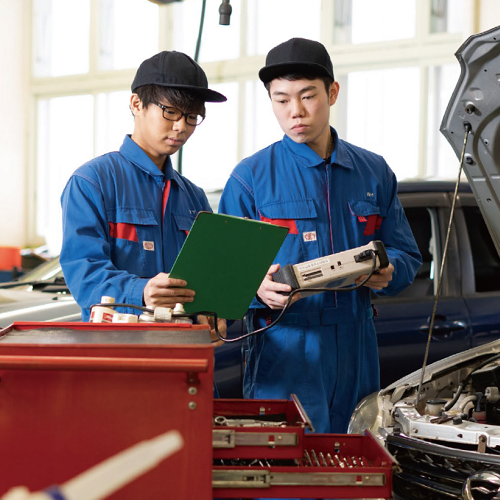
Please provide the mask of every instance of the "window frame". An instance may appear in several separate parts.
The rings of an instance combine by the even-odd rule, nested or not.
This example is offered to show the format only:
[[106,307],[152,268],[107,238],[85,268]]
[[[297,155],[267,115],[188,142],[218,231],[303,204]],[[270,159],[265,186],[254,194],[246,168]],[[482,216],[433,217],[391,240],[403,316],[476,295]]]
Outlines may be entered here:
[[[363,44],[333,44],[333,38],[335,0],[321,0],[321,15],[320,39],[330,53],[334,66],[336,79],[341,80],[353,71],[397,68],[407,66],[418,66],[420,70],[420,108],[418,176],[425,178],[428,174],[426,167],[427,159],[427,139],[429,67],[445,64],[457,63],[454,54],[469,33],[478,32],[479,12],[479,0],[466,0],[464,19],[468,22],[462,33],[430,33],[430,0],[418,0],[416,16],[416,34],[414,38],[395,41]],[[98,69],[99,19],[99,0],[90,0],[91,13],[89,60],[89,72],[85,74],[56,77],[34,77],[31,70],[27,93],[29,135],[28,148],[28,201],[27,240],[34,245],[41,244],[45,241],[36,234],[36,186],[37,168],[36,164],[37,124],[37,100],[69,95],[90,94],[95,98],[99,93],[128,90],[136,69],[102,71]],[[247,57],[246,28],[246,14],[250,0],[240,0],[241,15],[240,40],[240,59],[202,63],[210,83],[238,82],[237,157],[239,161],[245,156],[245,137],[249,133],[245,119],[246,87],[247,82],[257,80],[258,71],[265,63],[265,55]],[[159,31],[158,50],[170,50],[175,47],[171,29],[175,21],[173,17],[173,4],[159,6]],[[331,108],[331,123],[338,131],[341,137],[345,136],[346,124],[346,110],[342,103],[347,101],[341,91],[339,103]],[[29,0],[28,5],[29,13],[26,17],[26,26],[32,40],[32,19],[33,1]],[[33,49],[31,45],[29,61],[30,69]]]

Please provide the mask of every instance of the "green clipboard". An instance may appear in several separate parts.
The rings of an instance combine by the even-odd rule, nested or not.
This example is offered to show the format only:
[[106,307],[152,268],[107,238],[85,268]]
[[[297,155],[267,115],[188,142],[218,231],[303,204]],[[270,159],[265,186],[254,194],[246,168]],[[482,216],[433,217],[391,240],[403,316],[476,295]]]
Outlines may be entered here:
[[241,319],[246,312],[269,268],[277,254],[288,232],[288,228],[249,219],[201,211],[196,218],[170,273],[170,277],[187,280],[187,288],[194,290],[196,294],[193,302],[184,304],[185,311],[192,314],[201,311],[215,312],[219,317],[227,319]]

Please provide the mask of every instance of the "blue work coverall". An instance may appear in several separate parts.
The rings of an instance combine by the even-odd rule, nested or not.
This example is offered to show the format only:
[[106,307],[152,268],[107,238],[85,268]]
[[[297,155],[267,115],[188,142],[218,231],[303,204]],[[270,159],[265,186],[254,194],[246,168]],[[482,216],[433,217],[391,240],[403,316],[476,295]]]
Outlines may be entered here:
[[[120,150],[95,158],[77,169],[67,183],[61,198],[63,213],[63,242],[60,260],[64,274],[71,292],[82,309],[82,321],[88,321],[92,304],[100,303],[102,295],[113,296],[116,302],[143,306],[143,290],[148,280],[161,272],[169,272],[199,211],[212,211],[204,191],[173,170],[169,156],[165,163],[164,172],[160,171],[150,158],[130,137],[126,136]],[[137,310],[120,308],[122,312],[137,313]]]
[[[421,263],[420,254],[398,197],[396,177],[382,157],[340,140],[332,127],[335,148],[331,159],[328,163],[306,145],[293,142],[288,136],[240,162],[233,171],[222,194],[219,212],[288,226],[290,231],[275,260],[281,266],[298,263],[365,245],[374,240],[383,240],[389,259],[395,268],[391,283],[377,294],[395,295],[411,284]],[[378,351],[369,288],[362,287],[355,291],[321,293],[303,298],[292,305],[279,324],[264,333],[249,337],[244,380],[244,397],[255,399],[289,399],[291,393],[296,393],[318,432],[345,433],[352,411],[359,400],[379,388],[379,370]],[[277,317],[279,311],[272,311],[255,298],[247,314],[248,331],[263,327]]]

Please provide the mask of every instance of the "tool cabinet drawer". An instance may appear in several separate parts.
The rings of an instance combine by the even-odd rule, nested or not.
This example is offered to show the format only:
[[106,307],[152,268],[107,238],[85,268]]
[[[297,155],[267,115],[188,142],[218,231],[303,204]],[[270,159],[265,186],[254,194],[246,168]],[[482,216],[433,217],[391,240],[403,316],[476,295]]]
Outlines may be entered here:
[[242,400],[214,399],[213,440],[213,448],[214,458],[301,458],[303,454],[303,442],[306,429],[313,430],[312,424],[296,396],[292,395],[290,400]]
[[246,459],[214,459],[212,482],[214,497],[221,498],[381,498],[392,498],[392,476],[395,460],[375,439],[371,434],[364,435],[322,434],[313,435],[309,434],[304,436],[302,457],[293,459],[270,459],[266,458]]

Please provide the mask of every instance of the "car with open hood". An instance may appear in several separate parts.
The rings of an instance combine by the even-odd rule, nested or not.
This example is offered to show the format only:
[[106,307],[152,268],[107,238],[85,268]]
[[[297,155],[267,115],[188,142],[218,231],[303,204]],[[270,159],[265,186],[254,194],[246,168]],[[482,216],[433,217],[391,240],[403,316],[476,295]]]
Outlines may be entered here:
[[[385,445],[399,463],[394,478],[394,492],[396,496],[410,500],[459,498],[484,500],[500,498],[500,340],[483,344],[428,365],[360,401],[352,416],[348,432],[359,433],[369,428]],[[461,74],[442,121],[441,131],[450,143],[460,161],[492,239],[494,249],[500,253],[500,26],[469,38],[458,50],[456,55],[461,67]],[[488,335],[500,334],[500,297],[492,292],[496,305]],[[484,276],[485,283],[498,284],[500,277],[495,268]],[[486,264],[485,258],[473,262],[480,274],[480,266]],[[443,305],[438,301],[433,305],[437,318]],[[470,300],[470,307],[482,308],[480,301]],[[459,238],[465,235],[456,232],[455,237]],[[477,243],[471,238],[471,247]]]

